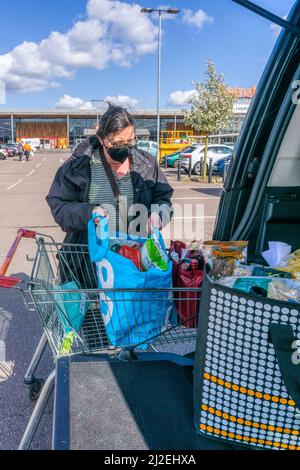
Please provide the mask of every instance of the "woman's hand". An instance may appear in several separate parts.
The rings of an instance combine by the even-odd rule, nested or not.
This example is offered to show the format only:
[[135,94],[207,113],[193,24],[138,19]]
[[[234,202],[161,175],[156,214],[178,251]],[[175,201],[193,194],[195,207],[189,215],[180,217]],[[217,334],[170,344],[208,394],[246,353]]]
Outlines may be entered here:
[[[100,221],[100,217],[103,217],[108,218],[108,216],[107,212],[104,207],[100,206],[95,206],[93,210],[93,215],[94,221],[96,225],[99,225]],[[95,215],[98,215],[99,217],[94,218]]]
[[150,216],[148,220],[148,233],[152,233],[153,229],[153,228],[157,228],[159,230],[163,229],[162,228],[162,221],[159,215],[155,212],[153,212]]

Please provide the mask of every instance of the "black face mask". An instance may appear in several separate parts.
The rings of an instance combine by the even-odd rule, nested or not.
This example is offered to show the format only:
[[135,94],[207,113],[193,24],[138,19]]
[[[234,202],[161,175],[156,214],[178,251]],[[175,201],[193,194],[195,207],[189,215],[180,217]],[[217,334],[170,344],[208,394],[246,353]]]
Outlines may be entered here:
[[111,148],[107,149],[107,151],[109,155],[113,160],[118,162],[122,164],[122,162],[123,164],[130,154],[133,147],[131,146],[125,146],[121,148]]

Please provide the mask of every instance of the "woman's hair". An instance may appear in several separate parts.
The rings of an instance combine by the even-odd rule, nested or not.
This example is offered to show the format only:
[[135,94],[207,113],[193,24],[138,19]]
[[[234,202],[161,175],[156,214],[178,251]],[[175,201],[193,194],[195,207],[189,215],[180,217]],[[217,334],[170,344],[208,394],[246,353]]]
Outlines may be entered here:
[[108,110],[103,114],[100,120],[99,127],[97,133],[98,136],[102,138],[109,135],[109,134],[113,134],[118,132],[130,126],[135,126],[134,118],[130,115],[126,109],[120,106],[115,105],[111,103],[107,103],[109,106]]

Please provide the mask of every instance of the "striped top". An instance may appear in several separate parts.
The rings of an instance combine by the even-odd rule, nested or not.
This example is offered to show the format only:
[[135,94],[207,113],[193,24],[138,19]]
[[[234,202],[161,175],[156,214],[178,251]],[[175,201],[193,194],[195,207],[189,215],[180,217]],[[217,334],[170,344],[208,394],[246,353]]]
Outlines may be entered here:
[[[89,194],[89,203],[97,205],[101,205],[108,211],[109,219],[109,230],[111,234],[120,230],[119,217],[119,209],[117,204],[109,181],[102,163],[99,149],[96,148],[91,159],[91,182]],[[127,214],[129,209],[133,205],[134,199],[134,195],[132,181],[130,172],[126,175],[119,179],[114,170],[112,170],[118,186],[120,194],[127,206]],[[132,218],[127,218],[127,224],[130,224]],[[121,227],[121,232],[125,229]]]

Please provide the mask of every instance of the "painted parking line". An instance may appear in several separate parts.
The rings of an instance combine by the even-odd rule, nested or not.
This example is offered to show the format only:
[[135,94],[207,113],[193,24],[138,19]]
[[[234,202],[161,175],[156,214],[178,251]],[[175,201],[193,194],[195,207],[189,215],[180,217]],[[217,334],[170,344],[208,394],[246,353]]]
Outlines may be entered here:
[[211,196],[205,197],[196,197],[191,196],[191,197],[173,198],[172,197],[172,201],[176,201],[191,200],[195,201],[202,200],[213,200],[218,201],[220,198],[218,196],[212,197]]
[[220,186],[207,186],[189,187],[188,185],[186,186],[178,186],[174,185],[173,188],[174,191],[179,190],[194,190],[192,191],[199,190],[197,191],[204,189],[216,189],[221,190],[222,188],[222,186],[220,182]]
[[28,177],[35,173],[35,170],[32,170],[29,174],[25,175]]
[[42,165],[42,162],[41,162],[35,167],[38,168]]
[[8,191],[16,186],[23,181],[23,178],[21,179],[17,182],[7,188]]
[[43,162],[47,160],[47,157],[44,157]]
[[2,383],[10,379],[13,375],[14,367],[15,363],[12,361],[0,361],[0,383]]
[[174,216],[172,220],[179,220],[190,219],[188,220],[197,219],[214,219],[217,217],[215,216],[190,216],[182,217],[178,217]]

